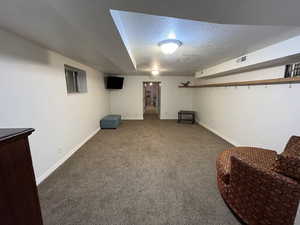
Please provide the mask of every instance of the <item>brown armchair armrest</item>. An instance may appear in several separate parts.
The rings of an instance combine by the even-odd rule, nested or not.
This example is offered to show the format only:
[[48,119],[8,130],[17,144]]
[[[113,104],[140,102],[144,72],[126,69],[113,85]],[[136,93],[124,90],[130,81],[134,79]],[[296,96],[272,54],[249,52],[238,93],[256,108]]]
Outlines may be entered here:
[[292,225],[296,216],[300,194],[300,186],[298,182],[288,177],[281,175],[270,170],[265,167],[250,160],[246,157],[237,153],[231,156],[231,174],[230,178],[231,194],[230,196],[231,200],[234,204],[234,208],[242,214],[249,224],[265,224],[288,225]]

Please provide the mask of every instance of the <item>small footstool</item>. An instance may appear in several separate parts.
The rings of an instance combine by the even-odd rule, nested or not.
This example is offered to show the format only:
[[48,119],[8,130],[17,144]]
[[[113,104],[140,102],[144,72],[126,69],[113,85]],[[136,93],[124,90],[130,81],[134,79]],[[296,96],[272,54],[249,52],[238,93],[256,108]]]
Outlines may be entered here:
[[102,119],[100,121],[100,125],[101,129],[114,129],[118,127],[120,125],[121,121],[121,115],[108,115],[106,116]]

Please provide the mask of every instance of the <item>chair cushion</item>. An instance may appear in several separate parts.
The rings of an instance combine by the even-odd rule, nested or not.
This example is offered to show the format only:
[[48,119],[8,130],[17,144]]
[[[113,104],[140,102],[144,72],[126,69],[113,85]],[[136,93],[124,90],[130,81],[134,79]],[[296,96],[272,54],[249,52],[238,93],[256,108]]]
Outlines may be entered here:
[[103,120],[121,120],[121,116],[119,115],[108,115],[104,117]]
[[240,147],[234,152],[238,154],[239,154],[242,159],[246,160],[248,164],[251,164],[256,166],[257,167],[262,168],[267,170],[271,170],[276,159],[277,154],[275,151],[261,148],[251,147]]
[[300,180],[300,137],[294,136],[292,136],[289,140],[285,148],[284,152],[278,155],[276,160],[273,165],[273,171],[295,179]]
[[250,147],[236,147],[229,149],[222,152],[219,156],[217,163],[218,175],[226,185],[230,183],[231,158],[232,154],[238,154],[245,160],[251,164],[255,164],[257,168],[258,167],[265,168],[263,169],[271,170],[276,159],[276,152],[274,151],[260,148]]

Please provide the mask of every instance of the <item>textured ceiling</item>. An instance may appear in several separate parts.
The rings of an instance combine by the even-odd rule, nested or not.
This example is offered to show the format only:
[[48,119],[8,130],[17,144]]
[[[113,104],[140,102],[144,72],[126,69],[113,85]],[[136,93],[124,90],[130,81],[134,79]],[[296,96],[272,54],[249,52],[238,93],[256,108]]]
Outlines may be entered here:
[[[296,0],[252,0],[250,1],[232,0],[221,1],[217,0],[166,0],[162,1],[136,0],[126,1],[122,0],[22,0],[9,0],[0,2],[0,28],[11,31],[25,38],[33,41],[41,45],[96,68],[104,72],[121,73],[129,74],[142,72],[135,70],[135,59],[125,45],[113,21],[110,13],[110,9],[137,12],[155,15],[210,22],[228,24],[282,25],[300,25],[300,14],[298,13],[300,6],[300,1]],[[138,68],[145,68],[141,59],[140,65],[137,64]],[[171,67],[164,62],[167,69]],[[137,57],[137,62],[141,57]],[[143,60],[146,66],[147,62]]]
[[[194,74],[195,71],[256,50],[300,34],[300,28],[284,26],[266,26],[244,25],[233,25],[217,24],[190,20],[136,13],[112,10],[113,20],[118,20],[117,25],[125,45],[134,61],[138,72],[149,72],[153,69],[159,69],[164,74]],[[173,55],[164,55],[160,50],[158,43],[163,40],[168,39],[169,34],[175,35],[183,44]]]

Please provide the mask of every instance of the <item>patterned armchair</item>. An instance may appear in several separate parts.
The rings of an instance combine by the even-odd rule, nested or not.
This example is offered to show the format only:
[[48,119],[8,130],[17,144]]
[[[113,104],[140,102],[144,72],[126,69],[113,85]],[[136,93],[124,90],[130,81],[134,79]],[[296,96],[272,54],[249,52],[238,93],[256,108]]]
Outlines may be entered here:
[[250,225],[293,225],[296,216],[300,195],[300,137],[293,136],[289,141],[283,153],[278,155],[275,151],[258,148],[248,147],[237,147],[226,150],[220,154],[217,160],[217,180],[219,189],[222,196],[231,209],[246,223]]

